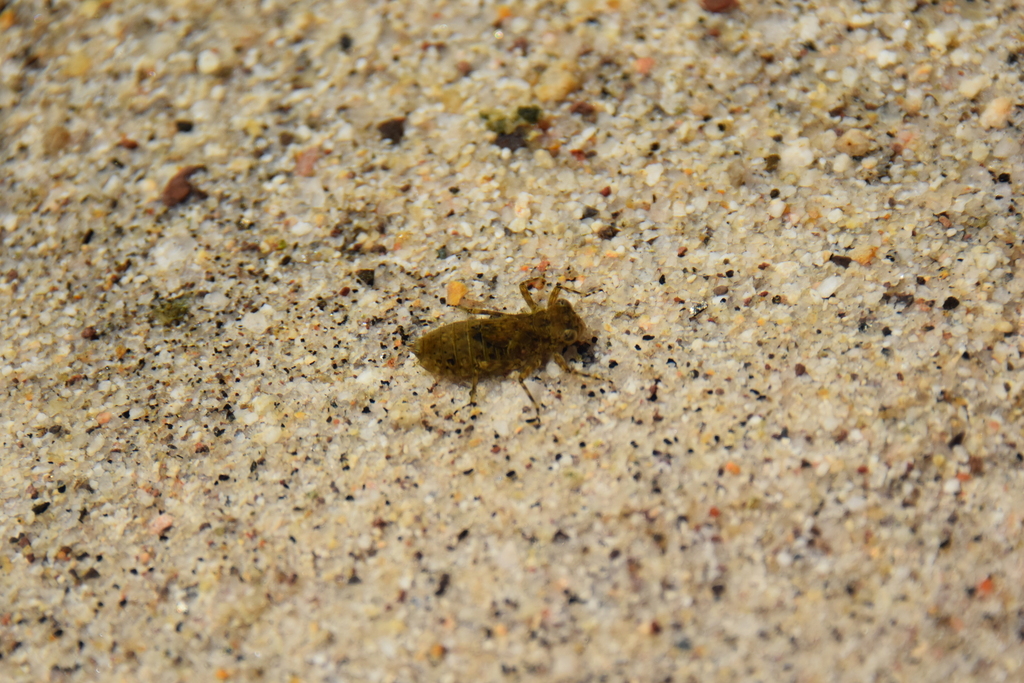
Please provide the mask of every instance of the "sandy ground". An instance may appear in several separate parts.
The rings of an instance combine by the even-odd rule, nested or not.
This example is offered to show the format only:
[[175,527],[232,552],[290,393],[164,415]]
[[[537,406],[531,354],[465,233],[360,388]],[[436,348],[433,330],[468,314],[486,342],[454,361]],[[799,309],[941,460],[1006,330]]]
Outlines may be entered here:
[[[1021,220],[1024,10],[1018,2],[748,2],[716,14],[691,1],[573,0],[566,2],[22,2],[0,1],[0,679],[7,681],[1018,681],[1024,679],[1024,415]],[[433,378],[409,351],[422,333],[468,317],[451,303],[520,312],[519,283],[536,277],[537,298],[560,282],[589,332],[565,353],[571,367],[601,379],[569,374],[552,362],[525,382],[540,412],[514,380],[481,382],[475,407],[466,385]]]

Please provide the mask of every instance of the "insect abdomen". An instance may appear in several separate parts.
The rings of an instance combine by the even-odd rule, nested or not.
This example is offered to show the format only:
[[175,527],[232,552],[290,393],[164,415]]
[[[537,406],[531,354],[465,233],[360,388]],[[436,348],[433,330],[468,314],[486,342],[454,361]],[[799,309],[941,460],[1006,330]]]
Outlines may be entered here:
[[486,326],[494,322],[487,320],[477,321],[463,321],[444,326],[421,337],[414,348],[421,365],[431,373],[458,380],[466,380],[503,374],[512,368],[507,368],[506,355],[501,347],[486,341],[494,335],[489,335]]
[[530,332],[530,315],[513,315],[497,320],[469,320],[450,324],[426,334],[415,343],[413,350],[422,366],[431,373],[458,380],[499,376],[527,367],[537,354],[538,350]]

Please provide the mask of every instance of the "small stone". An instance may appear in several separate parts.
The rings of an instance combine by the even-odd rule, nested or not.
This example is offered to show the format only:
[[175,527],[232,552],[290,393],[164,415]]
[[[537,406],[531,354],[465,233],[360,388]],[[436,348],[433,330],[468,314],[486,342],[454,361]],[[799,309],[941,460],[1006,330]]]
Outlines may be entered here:
[[547,102],[559,102],[579,87],[579,80],[568,64],[560,63],[547,69],[541,76],[539,81],[535,87],[535,93],[538,99]]
[[873,141],[869,135],[860,129],[850,129],[843,134],[835,143],[835,149],[852,157],[860,157],[864,156],[870,152],[874,145]]
[[901,105],[906,113],[911,115],[915,115],[919,114],[924,104],[924,91],[918,88],[912,88],[907,90],[905,97],[900,101]]
[[47,129],[43,138],[43,142],[44,152],[48,155],[55,155],[61,152],[67,146],[70,141],[71,136],[66,127],[58,125]]
[[883,50],[878,53],[876,62],[880,68],[886,68],[894,65],[899,62],[899,56],[896,52],[889,50]]
[[634,61],[634,68],[639,74],[647,76],[654,67],[656,62],[652,57],[642,57]]
[[198,166],[187,166],[178,171],[168,182],[161,195],[161,199],[166,206],[172,207],[185,201],[193,193],[201,197],[206,197],[205,193],[199,191],[191,185],[189,178],[196,172],[206,167]]
[[297,176],[304,177],[311,177],[315,175],[315,166],[317,162],[323,155],[322,150],[318,147],[314,146],[306,149],[296,155],[296,167],[295,172]]
[[950,296],[945,299],[942,305],[943,310],[950,311],[956,309],[960,305],[960,301],[956,297]]
[[927,34],[925,41],[928,46],[938,51],[940,54],[945,52],[949,44],[949,36],[942,29],[934,29]]
[[78,77],[86,75],[91,69],[92,63],[90,58],[81,52],[76,52],[71,55],[64,69],[66,75],[70,77]]
[[783,169],[787,171],[793,171],[803,169],[811,165],[815,159],[815,155],[807,138],[800,138],[788,144],[784,150],[780,153],[780,163]]
[[990,77],[986,75],[981,75],[970,78],[966,78],[961,81],[958,88],[958,92],[967,99],[974,99],[991,81]]
[[840,153],[835,158],[832,163],[833,172],[839,174],[845,173],[851,166],[852,162],[852,158],[847,153]]
[[259,335],[263,333],[270,327],[273,310],[268,304],[257,311],[247,313],[241,317],[240,323],[243,328],[254,335]]
[[825,299],[829,298],[834,295],[843,282],[843,277],[836,275],[825,279],[825,280],[818,285],[816,292],[820,298]]
[[220,69],[222,62],[217,50],[206,49],[199,53],[196,63],[197,70],[202,74],[207,75],[215,74]]
[[849,254],[850,258],[857,262],[863,266],[868,266],[874,258],[878,250],[878,247],[871,245],[861,245],[854,248]]
[[981,115],[979,122],[985,128],[1002,128],[1007,125],[1012,109],[1012,103],[1010,99],[1006,97],[997,97],[990,101]]
[[361,269],[355,271],[355,275],[358,280],[368,287],[372,287],[375,282],[375,273],[373,269]]
[[725,13],[739,7],[739,4],[737,0],[700,0],[700,4],[701,8],[708,12],[715,13]]
[[786,207],[786,203],[782,200],[777,198],[769,202],[767,212],[773,218],[780,218],[785,213]]
[[151,534],[159,536],[162,535],[174,525],[174,519],[171,515],[164,513],[166,514],[161,514],[151,520],[148,529]]
[[526,140],[521,133],[513,132],[514,133],[501,134],[497,135],[495,139],[494,144],[500,148],[509,150],[512,152],[527,146]]
[[230,299],[222,292],[216,290],[205,295],[202,301],[202,305],[204,309],[213,312],[224,310],[230,302]]
[[959,492],[961,488],[961,484],[959,479],[955,478],[952,478],[943,483],[943,489],[944,493],[949,494],[955,494]]
[[458,306],[461,301],[469,289],[462,282],[456,281],[452,281],[447,284],[446,299],[447,304],[453,306]]
[[[1007,159],[1021,152],[1021,147],[1020,143],[1010,137],[1005,137],[996,143],[995,147],[992,152],[993,157],[1000,159]],[[1003,125],[1006,125],[1004,120]]]
[[100,336],[96,328],[92,326],[88,326],[81,331],[81,337],[86,340],[95,340]]
[[309,234],[313,231],[313,225],[306,221],[300,221],[290,228],[290,233],[299,237]]
[[388,140],[393,144],[399,144],[404,136],[405,122],[405,117],[397,117],[392,119],[385,121],[378,125],[378,130],[384,139]]
[[113,417],[111,412],[107,411],[103,411],[97,415],[96,420],[99,425],[105,425],[109,423]]
[[661,178],[665,169],[664,165],[660,163],[649,164],[645,169],[645,183],[650,187],[656,185]]

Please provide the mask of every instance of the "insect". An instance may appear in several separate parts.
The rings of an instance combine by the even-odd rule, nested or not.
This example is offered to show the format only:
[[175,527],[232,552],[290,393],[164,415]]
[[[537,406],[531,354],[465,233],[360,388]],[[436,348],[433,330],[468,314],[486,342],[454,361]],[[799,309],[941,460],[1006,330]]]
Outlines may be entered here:
[[477,386],[479,379],[503,376],[515,372],[518,381],[539,415],[539,407],[523,380],[553,358],[565,372],[601,379],[572,369],[560,352],[566,347],[582,338],[587,328],[569,302],[558,297],[563,290],[575,291],[557,284],[549,295],[546,308],[540,307],[529,293],[530,279],[520,284],[519,289],[530,310],[526,313],[512,314],[484,309],[461,307],[469,313],[493,316],[488,319],[471,319],[448,324],[427,333],[413,343],[412,350],[425,370],[446,379],[471,383],[470,403],[475,404]]

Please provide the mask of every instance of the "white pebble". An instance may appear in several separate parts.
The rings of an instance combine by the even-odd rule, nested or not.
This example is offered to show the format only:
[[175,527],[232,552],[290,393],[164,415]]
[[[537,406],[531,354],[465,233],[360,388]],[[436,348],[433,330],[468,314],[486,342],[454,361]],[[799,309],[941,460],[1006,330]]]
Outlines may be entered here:
[[821,299],[826,299],[834,295],[843,282],[843,277],[836,275],[825,279],[824,281],[820,283],[816,289],[817,294]]
[[955,478],[951,478],[943,484],[943,489],[944,493],[951,494],[955,494],[959,492],[961,487],[961,484],[959,480]]
[[664,171],[664,165],[660,163],[656,163],[647,166],[645,169],[645,181],[648,186],[652,187],[658,183]]
[[198,244],[195,240],[190,237],[181,235],[165,238],[155,247],[152,252],[156,269],[166,271],[182,267],[193,258]]
[[780,155],[780,163],[785,170],[796,170],[805,168],[809,166],[814,162],[815,158],[814,152],[810,149],[810,141],[806,138],[799,138],[786,146]]
[[877,56],[876,61],[879,67],[886,68],[899,62],[899,57],[896,52],[889,50],[882,50]]
[[995,158],[1002,159],[1006,159],[1020,153],[1021,149],[1021,145],[1015,140],[1009,137],[1005,137],[998,142],[993,150],[992,154]]
[[290,232],[296,236],[303,236],[308,234],[313,231],[313,225],[305,221],[300,221],[291,228]]
[[282,429],[277,426],[268,426],[260,433],[259,438],[263,443],[268,445],[276,443],[279,441],[283,433]]
[[274,310],[268,304],[255,312],[246,313],[239,322],[244,329],[254,334],[261,334],[269,328]]
[[986,75],[980,75],[972,78],[966,78],[961,81],[958,88],[958,92],[964,97],[968,99],[974,99],[990,82],[990,77]]
[[826,218],[830,223],[835,224],[839,222],[844,216],[843,211],[838,208],[834,208],[827,214]]
[[202,305],[204,309],[213,312],[221,311],[230,303],[230,299],[222,292],[218,291],[214,291],[209,293],[203,298]]
[[197,59],[197,69],[200,73],[208,75],[216,73],[220,69],[221,61],[218,53],[214,50],[207,49],[200,52]]
[[782,216],[786,209],[786,203],[782,200],[777,198],[769,202],[768,207],[768,214],[773,218],[778,218]]
[[928,33],[925,40],[928,46],[942,53],[944,53],[948,46],[949,42],[949,37],[944,31],[937,28]]

